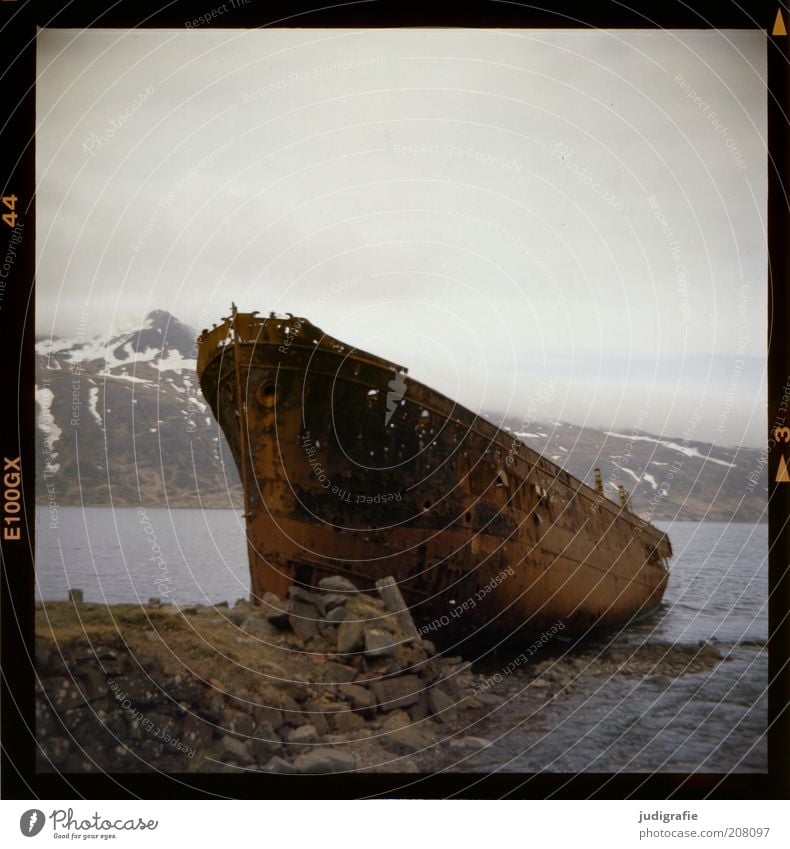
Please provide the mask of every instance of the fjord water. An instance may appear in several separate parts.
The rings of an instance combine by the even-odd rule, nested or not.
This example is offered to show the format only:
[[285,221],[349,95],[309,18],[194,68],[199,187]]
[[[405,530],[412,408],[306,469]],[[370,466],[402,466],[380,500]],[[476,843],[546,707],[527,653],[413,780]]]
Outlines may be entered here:
[[[661,608],[620,633],[597,637],[590,646],[693,646],[704,642],[716,647],[724,659],[709,672],[674,675],[657,663],[649,675],[632,675],[627,668],[615,675],[594,671],[578,676],[569,694],[552,697],[525,722],[526,689],[531,674],[527,664],[508,677],[511,694],[505,704],[493,709],[484,725],[467,731],[491,740],[494,745],[453,765],[454,769],[492,771],[654,771],[691,772],[760,771],[766,769],[767,605],[767,525],[681,522],[658,525],[669,534],[674,550],[669,584]],[[82,589],[86,603],[145,603],[153,596],[179,604],[214,604],[248,597],[249,583],[243,521],[239,512],[229,510],[104,508],[58,508],[56,515],[41,507],[37,514],[36,595],[43,600],[64,600],[69,587]]]

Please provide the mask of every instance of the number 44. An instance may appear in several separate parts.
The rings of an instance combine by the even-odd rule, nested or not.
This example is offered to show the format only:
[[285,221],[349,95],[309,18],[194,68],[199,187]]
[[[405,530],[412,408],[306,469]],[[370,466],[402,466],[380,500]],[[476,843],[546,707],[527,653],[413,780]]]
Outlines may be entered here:
[[9,227],[14,228],[16,224],[17,215],[15,211],[15,207],[17,199],[16,195],[2,196],[2,202],[11,212],[2,214],[2,219]]

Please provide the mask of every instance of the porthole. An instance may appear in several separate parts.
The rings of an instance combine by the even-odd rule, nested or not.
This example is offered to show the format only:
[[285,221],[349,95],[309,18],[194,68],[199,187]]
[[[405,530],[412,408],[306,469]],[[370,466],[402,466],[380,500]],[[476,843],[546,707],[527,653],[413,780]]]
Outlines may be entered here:
[[274,384],[270,383],[266,383],[259,387],[257,393],[257,399],[262,406],[269,409],[275,405],[276,397],[276,390]]

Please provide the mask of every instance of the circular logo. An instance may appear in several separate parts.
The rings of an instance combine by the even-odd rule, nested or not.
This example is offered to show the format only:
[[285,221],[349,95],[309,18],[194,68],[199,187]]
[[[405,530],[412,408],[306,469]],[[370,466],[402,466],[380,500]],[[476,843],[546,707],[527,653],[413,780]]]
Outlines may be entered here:
[[45,822],[45,817],[43,811],[36,809],[31,809],[23,813],[20,819],[20,829],[23,835],[30,837],[36,836],[43,829]]

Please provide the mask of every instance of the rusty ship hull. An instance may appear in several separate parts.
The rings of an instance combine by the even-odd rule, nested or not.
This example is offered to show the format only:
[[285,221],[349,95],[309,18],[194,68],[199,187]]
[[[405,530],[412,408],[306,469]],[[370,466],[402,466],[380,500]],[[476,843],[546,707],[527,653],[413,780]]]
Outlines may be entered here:
[[394,576],[417,624],[441,634],[440,642],[476,637],[528,639],[551,630],[571,636],[621,624],[658,606],[666,587],[671,546],[665,534],[547,460],[515,437],[419,382],[411,380],[403,367],[330,338],[306,319],[234,312],[198,339],[198,375],[203,393],[224,433],[243,482],[252,598],[259,603],[266,591],[285,597],[292,583],[313,588],[323,576],[344,575],[365,591],[385,576]]

